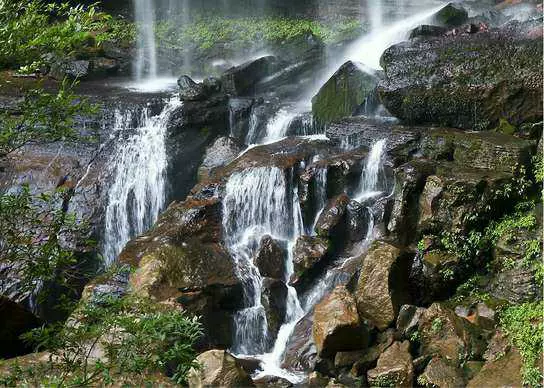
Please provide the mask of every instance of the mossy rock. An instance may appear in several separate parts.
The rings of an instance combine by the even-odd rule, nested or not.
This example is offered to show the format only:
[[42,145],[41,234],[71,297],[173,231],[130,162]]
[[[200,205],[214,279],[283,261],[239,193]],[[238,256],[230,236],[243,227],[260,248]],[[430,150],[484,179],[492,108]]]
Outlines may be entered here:
[[324,125],[344,117],[353,115],[359,106],[364,103],[366,98],[370,95],[376,86],[379,78],[374,74],[361,70],[363,69],[352,61],[348,61],[341,66],[337,71],[321,88],[317,94],[312,100],[312,111],[315,118],[320,125]]

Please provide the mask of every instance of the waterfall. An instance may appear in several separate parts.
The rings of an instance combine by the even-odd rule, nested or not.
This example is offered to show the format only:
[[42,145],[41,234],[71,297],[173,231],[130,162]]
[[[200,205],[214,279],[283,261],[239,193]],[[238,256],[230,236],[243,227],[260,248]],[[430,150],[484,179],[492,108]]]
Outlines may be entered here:
[[286,136],[289,126],[292,121],[297,115],[295,112],[282,108],[275,115],[272,119],[268,122],[266,130],[266,134],[262,141],[264,144],[273,142],[278,140]]
[[158,72],[155,36],[155,15],[154,2],[151,0],[134,0],[135,19],[138,31],[137,44],[137,55],[134,67],[134,73],[138,81],[147,78],[152,79],[157,77]]
[[317,168],[315,175],[315,195],[316,213],[314,221],[311,227],[310,234],[314,235],[316,234],[315,230],[319,217],[323,211],[326,205],[327,199],[327,168]]
[[386,149],[386,139],[383,139],[376,142],[372,145],[364,167],[359,187],[355,196],[355,200],[359,202],[371,197],[381,194],[379,186],[379,173],[383,166],[381,162]]
[[372,33],[379,33],[383,26],[383,9],[382,0],[371,0],[369,5],[370,7],[370,15],[369,13],[370,21],[370,26]]
[[[177,99],[173,98],[158,116],[152,116],[148,107],[144,108],[137,119],[138,127],[123,140],[119,142],[119,146],[109,163],[112,181],[108,191],[105,219],[105,233],[103,247],[103,253],[107,266],[115,261],[119,253],[130,239],[146,231],[156,220],[165,203],[166,191],[165,176],[167,165],[167,159],[165,141],[167,123],[171,113],[182,103]],[[115,130],[123,138],[130,130],[136,113],[128,111],[124,112],[117,110],[115,114]]]
[[[267,323],[264,309],[261,303],[261,286],[262,280],[258,270],[252,263],[262,237],[269,234],[273,239],[292,242],[302,233],[302,218],[296,190],[292,189],[293,185],[282,170],[274,167],[251,168],[232,175],[227,182],[225,197],[223,203],[223,224],[227,245],[237,264],[238,273],[244,285],[244,302],[246,306],[235,315],[235,334],[233,351],[243,354],[262,354],[266,349]],[[289,257],[285,257],[287,265],[293,260]]]

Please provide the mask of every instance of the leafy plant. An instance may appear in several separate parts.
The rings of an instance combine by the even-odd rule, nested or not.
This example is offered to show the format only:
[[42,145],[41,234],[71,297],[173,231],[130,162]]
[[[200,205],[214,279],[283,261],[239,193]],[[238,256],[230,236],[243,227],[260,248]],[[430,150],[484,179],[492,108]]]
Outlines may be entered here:
[[523,359],[523,371],[524,384],[533,387],[541,386],[543,377],[537,365],[542,352],[543,342],[543,332],[544,328],[542,315],[544,310],[544,302],[540,302],[526,303],[519,305],[509,307],[502,311],[500,315],[500,325],[509,338],[513,345],[518,348]]
[[[34,366],[29,370],[20,368],[4,378],[4,384],[17,385],[23,383],[34,385],[83,386],[106,385],[116,382],[138,383],[157,372],[168,373],[176,383],[184,383],[189,369],[198,366],[195,360],[196,354],[192,346],[202,333],[197,319],[186,316],[184,312],[146,299],[131,297],[120,298],[112,297],[104,297],[99,300],[83,302],[66,324],[52,325],[36,329],[23,336],[26,340],[35,345],[37,351],[47,350],[50,354],[49,359]],[[35,371],[47,371],[46,375]]]

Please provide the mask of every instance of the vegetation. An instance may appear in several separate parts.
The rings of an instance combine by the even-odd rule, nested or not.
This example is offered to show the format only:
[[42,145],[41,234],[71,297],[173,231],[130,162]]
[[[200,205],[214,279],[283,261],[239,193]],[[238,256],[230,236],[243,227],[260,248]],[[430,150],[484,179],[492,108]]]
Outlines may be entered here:
[[241,48],[251,45],[253,46],[275,44],[296,39],[311,33],[328,44],[360,33],[363,28],[359,20],[347,20],[332,24],[327,24],[313,20],[270,17],[256,18],[235,18],[205,17],[179,27],[170,22],[161,22],[157,28],[157,34],[159,45],[165,49],[186,49],[191,50],[195,48],[201,51],[205,51],[215,47],[226,48],[221,45],[226,43]]
[[192,345],[202,332],[196,318],[189,318],[181,311],[146,300],[129,297],[120,298],[106,297],[98,300],[83,302],[66,324],[58,324],[36,329],[24,336],[26,339],[37,346],[38,351],[47,350],[50,354],[47,360],[36,363],[29,367],[15,363],[9,367],[9,372],[0,381],[0,385],[13,386],[25,385],[36,386],[87,386],[106,385],[120,382],[136,384],[143,384],[157,373],[168,373],[176,383],[184,383],[190,368],[198,367],[195,361],[196,355]]
[[525,303],[520,305],[510,306],[501,312],[500,325],[511,341],[519,350],[523,360],[523,371],[524,384],[533,387],[537,387],[541,386],[543,377],[539,368],[539,359],[542,353],[543,336],[544,326],[543,322],[544,302],[539,302]]
[[121,19],[116,19],[105,13],[99,12],[96,5],[86,6],[81,5],[73,6],[68,3],[58,3],[39,0],[26,0],[20,1],[0,0],[0,59],[0,68],[21,68],[26,72],[32,72],[49,65],[55,58],[91,56],[97,53],[105,41],[133,41],[135,34],[135,29],[133,25]]

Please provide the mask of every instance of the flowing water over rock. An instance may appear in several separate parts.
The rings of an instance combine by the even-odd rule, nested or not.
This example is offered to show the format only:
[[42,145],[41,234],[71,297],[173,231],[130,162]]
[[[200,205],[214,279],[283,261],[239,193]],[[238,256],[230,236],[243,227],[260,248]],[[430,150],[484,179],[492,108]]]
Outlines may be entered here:
[[[146,231],[156,220],[160,211],[164,208],[166,197],[166,185],[165,178],[167,163],[165,140],[168,119],[175,108],[181,104],[178,99],[172,98],[159,115],[153,116],[149,107],[145,107],[141,112],[135,111],[115,111],[115,133],[122,138],[129,136],[120,143],[110,162],[112,181],[108,191],[108,198],[105,217],[105,227],[103,249],[103,254],[108,265],[115,261],[119,253],[127,242],[132,238]],[[131,124],[137,122],[137,128],[132,132]]]

